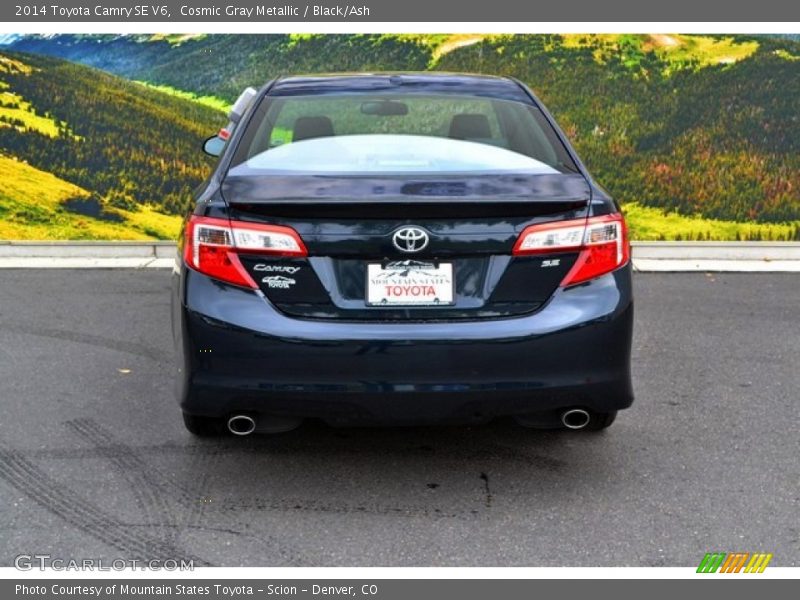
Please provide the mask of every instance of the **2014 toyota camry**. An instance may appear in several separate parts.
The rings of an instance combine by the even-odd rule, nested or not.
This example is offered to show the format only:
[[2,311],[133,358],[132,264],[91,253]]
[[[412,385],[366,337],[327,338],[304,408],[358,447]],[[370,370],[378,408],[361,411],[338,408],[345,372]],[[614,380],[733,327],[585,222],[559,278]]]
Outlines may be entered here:
[[630,358],[633,311],[629,243],[619,206],[594,182],[547,111],[527,87],[514,79],[454,74],[365,74],[277,78],[258,91],[248,89],[232,108],[229,125],[205,144],[206,151],[220,157],[216,168],[197,194],[194,211],[187,217],[174,276],[173,329],[178,354],[177,391],[187,429],[197,435],[286,431],[307,418],[320,418],[334,425],[478,422],[509,415],[525,426],[599,430],[611,424],[618,410],[632,405]]

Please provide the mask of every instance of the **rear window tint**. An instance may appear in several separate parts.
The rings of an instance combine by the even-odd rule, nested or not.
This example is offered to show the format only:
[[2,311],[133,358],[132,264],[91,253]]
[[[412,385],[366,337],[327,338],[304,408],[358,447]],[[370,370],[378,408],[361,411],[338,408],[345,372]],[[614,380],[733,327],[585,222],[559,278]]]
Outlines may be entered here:
[[[555,132],[537,107],[519,102],[490,98],[449,94],[425,95],[360,93],[344,95],[265,97],[254,114],[234,156],[233,166],[248,162],[250,167],[267,169],[270,164],[268,152],[293,144],[304,143],[304,148],[322,151],[323,147],[307,142],[327,138],[337,138],[337,144],[327,144],[328,148],[348,148],[347,136],[357,136],[359,147],[357,157],[364,154],[364,136],[375,136],[374,142],[384,144],[382,160],[366,166],[363,171],[372,173],[380,170],[380,165],[393,164],[392,172],[403,171],[396,166],[408,163],[410,172],[419,163],[420,138],[433,138],[487,145],[526,157],[560,172],[575,172],[577,168]],[[319,161],[319,153],[304,152],[298,147],[297,151],[281,150],[280,168],[285,170],[290,163],[293,170],[313,171],[312,156]],[[471,155],[468,161],[440,162],[445,171],[458,165],[481,170],[480,160]],[[497,162],[504,160],[498,153],[487,152],[486,170],[497,170]],[[396,136],[415,136],[405,153]],[[448,153],[448,144],[436,144],[438,151]],[[464,157],[464,146],[452,145],[453,152],[460,151]],[[511,159],[508,164],[529,164]],[[348,172],[359,172],[355,164]]]

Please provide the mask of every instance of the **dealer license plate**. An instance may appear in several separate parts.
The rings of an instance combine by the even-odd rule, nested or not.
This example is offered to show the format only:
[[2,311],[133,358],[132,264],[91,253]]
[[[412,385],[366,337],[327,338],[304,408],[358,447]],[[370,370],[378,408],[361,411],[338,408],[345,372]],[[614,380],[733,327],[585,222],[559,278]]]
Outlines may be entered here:
[[371,263],[367,265],[367,276],[366,297],[368,306],[433,306],[452,305],[454,301],[454,280],[452,263],[440,263],[412,260],[402,260],[383,263]]

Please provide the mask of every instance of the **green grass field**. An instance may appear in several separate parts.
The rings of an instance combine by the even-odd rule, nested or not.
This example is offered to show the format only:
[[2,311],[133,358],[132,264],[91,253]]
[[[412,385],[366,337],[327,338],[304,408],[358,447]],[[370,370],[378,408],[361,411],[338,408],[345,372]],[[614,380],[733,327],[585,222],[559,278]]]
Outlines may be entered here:
[[198,95],[190,92],[179,90],[167,85],[158,85],[142,81],[136,81],[134,82],[151,89],[176,97],[192,101],[211,108],[227,113],[231,105],[223,99],[209,95]]
[[[13,127],[24,130],[37,132],[49,137],[57,137],[59,133],[59,123],[51,117],[38,114],[29,101],[12,91],[8,83],[0,79],[0,127]],[[31,73],[31,69],[28,65],[8,57],[0,55],[0,77],[4,73]]]
[[736,41],[731,37],[669,34],[567,34],[563,36],[567,47],[579,47],[600,44],[600,49],[596,50],[594,55],[597,62],[605,62],[609,54],[616,52],[622,45],[629,50],[644,51],[654,51],[672,69],[692,66],[698,68],[723,64],[731,64],[751,56],[760,47],[757,41]]
[[800,221],[778,224],[743,223],[710,219],[697,216],[687,216],[674,213],[667,213],[661,209],[641,206],[635,203],[624,205],[623,209],[632,239],[643,241],[667,241],[682,240],[705,241],[759,240],[770,241],[789,241],[797,239],[800,232]]
[[37,132],[49,137],[57,137],[59,133],[59,124],[52,118],[37,114],[29,102],[20,96],[10,91],[0,91],[0,126],[9,127],[16,127],[24,130]]
[[180,217],[160,214],[146,206],[136,212],[112,208],[107,209],[107,219],[94,218],[69,210],[67,202],[91,198],[88,191],[12,158],[0,156],[0,181],[4,182],[0,190],[0,240],[127,240],[176,239],[180,225]]

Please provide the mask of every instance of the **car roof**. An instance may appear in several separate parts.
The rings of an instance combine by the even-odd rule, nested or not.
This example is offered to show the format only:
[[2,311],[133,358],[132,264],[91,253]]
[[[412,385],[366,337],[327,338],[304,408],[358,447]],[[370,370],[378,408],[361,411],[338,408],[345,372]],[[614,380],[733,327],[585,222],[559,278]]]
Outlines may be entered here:
[[402,73],[348,73],[281,77],[276,80],[268,92],[270,96],[285,96],[339,94],[372,92],[378,94],[435,94],[446,93],[481,96],[532,103],[532,99],[521,85],[513,79],[486,75],[447,73],[421,73],[406,72]]

